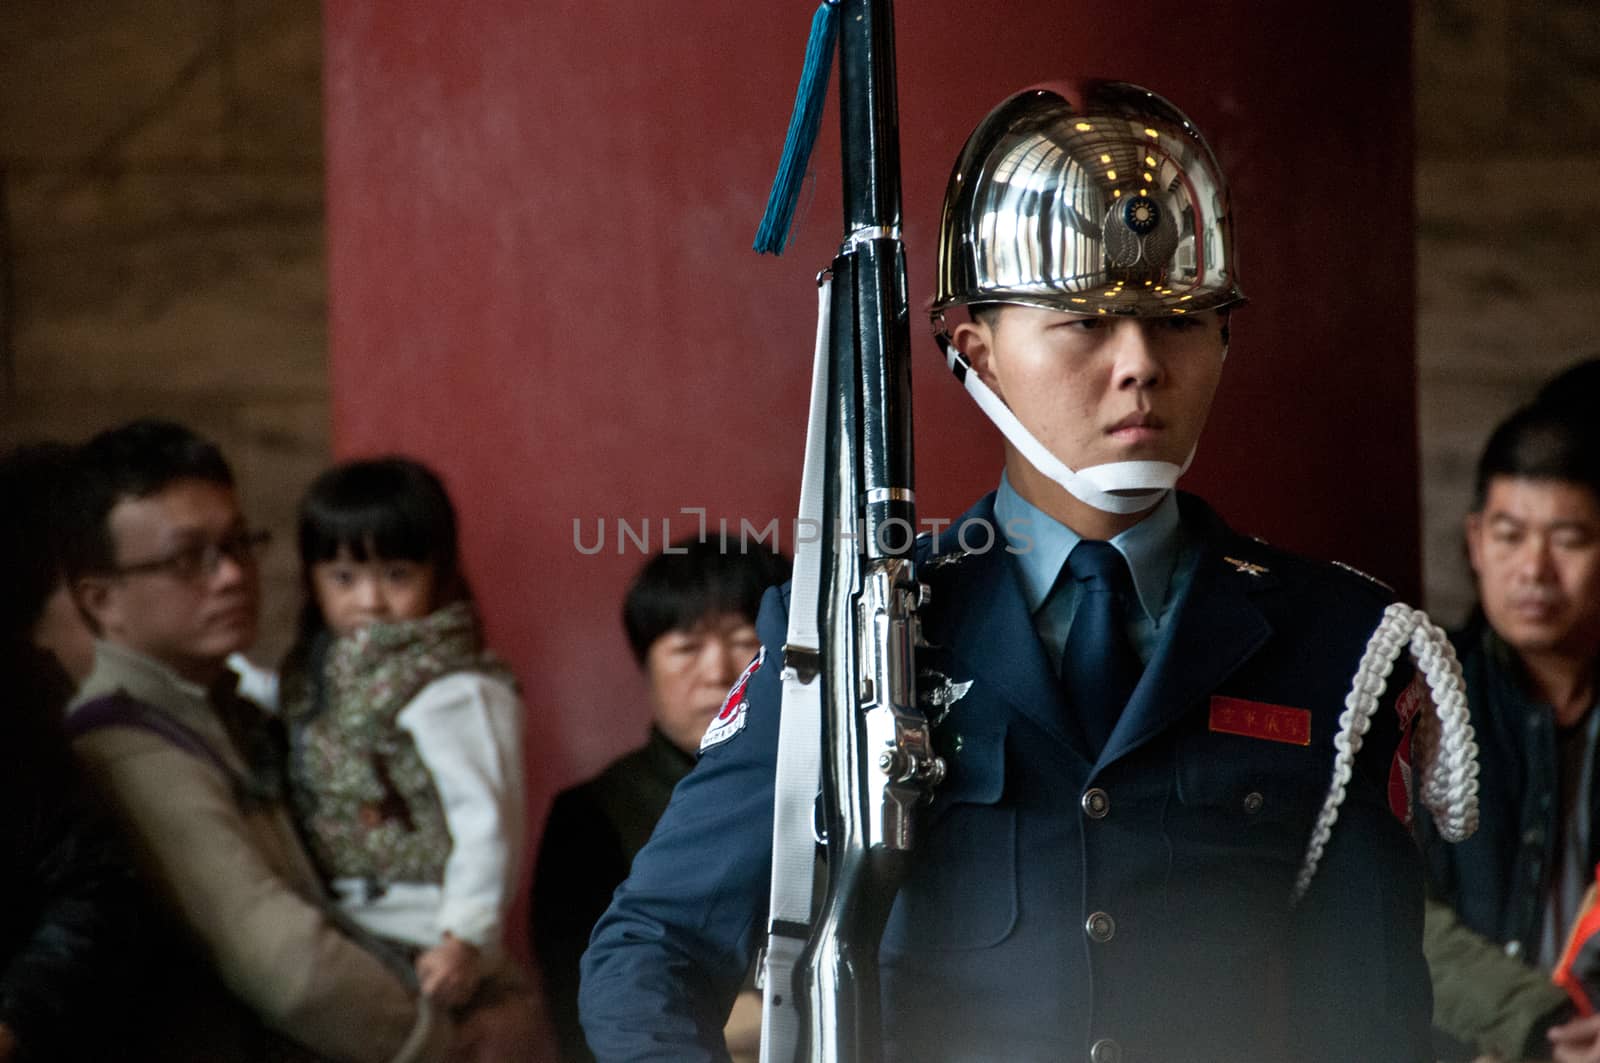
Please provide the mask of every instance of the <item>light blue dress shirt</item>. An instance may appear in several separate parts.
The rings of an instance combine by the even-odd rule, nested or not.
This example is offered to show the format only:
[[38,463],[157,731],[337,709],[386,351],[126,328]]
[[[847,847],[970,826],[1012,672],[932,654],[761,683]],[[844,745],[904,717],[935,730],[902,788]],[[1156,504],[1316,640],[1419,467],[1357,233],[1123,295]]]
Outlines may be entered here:
[[[1051,594],[1068,556],[1083,537],[1023,499],[1003,473],[993,508],[1036,629],[1056,671],[1081,594],[1077,582],[1067,579],[1053,600]],[[1176,612],[1174,608],[1192,581],[1195,557],[1182,528],[1175,491],[1169,491],[1147,516],[1109,541],[1128,563],[1140,608],[1127,610],[1128,635],[1142,663],[1147,663]]]

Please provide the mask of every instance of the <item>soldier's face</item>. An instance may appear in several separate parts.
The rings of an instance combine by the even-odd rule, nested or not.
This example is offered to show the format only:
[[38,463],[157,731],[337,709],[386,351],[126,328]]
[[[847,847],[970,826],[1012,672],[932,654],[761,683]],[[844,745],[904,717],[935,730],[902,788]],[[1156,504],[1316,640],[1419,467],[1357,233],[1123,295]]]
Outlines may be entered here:
[[1034,436],[1068,467],[1078,470],[1110,462],[1148,460],[1183,464],[1199,439],[1220,377],[1224,352],[1221,318],[1215,311],[1155,319],[1071,314],[1031,307],[1007,305],[993,319],[958,325],[954,337],[983,379]]
[[739,613],[718,613],[704,618],[692,628],[672,630],[653,641],[646,654],[645,667],[656,724],[677,747],[693,754],[731,687],[759,650],[759,640],[751,620]]
[[1600,502],[1590,489],[1572,482],[1503,476],[1491,478],[1482,510],[1466,517],[1466,539],[1484,613],[1497,634],[1521,654],[1557,656],[1587,663],[1600,653]]

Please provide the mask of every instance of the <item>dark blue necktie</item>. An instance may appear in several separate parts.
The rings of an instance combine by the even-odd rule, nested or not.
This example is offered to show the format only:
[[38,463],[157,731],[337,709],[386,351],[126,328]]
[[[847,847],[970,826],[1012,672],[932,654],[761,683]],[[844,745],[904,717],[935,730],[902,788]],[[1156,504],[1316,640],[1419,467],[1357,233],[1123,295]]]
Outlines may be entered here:
[[1071,622],[1061,660],[1061,678],[1092,755],[1099,756],[1137,684],[1143,667],[1128,635],[1122,603],[1132,592],[1131,574],[1121,553],[1107,542],[1083,540],[1070,552],[1065,566],[1079,586],[1079,602]]

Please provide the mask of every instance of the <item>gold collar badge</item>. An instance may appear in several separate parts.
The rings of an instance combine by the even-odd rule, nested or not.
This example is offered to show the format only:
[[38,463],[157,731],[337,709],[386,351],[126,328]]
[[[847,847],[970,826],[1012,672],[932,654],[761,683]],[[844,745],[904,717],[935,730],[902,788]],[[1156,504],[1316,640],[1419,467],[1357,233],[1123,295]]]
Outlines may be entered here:
[[1253,577],[1258,577],[1268,572],[1268,568],[1264,566],[1232,557],[1223,557],[1224,561],[1234,566],[1238,573],[1247,574]]

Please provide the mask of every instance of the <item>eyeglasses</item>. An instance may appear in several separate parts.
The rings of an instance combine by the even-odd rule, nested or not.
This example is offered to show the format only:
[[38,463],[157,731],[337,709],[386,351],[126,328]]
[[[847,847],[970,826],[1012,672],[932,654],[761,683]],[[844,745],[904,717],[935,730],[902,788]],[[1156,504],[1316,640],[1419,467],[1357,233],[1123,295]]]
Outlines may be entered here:
[[154,560],[116,566],[113,570],[118,576],[145,573],[165,573],[185,582],[214,576],[224,557],[241,566],[253,566],[257,559],[255,554],[272,540],[271,532],[265,529],[239,531],[221,540],[193,545]]

